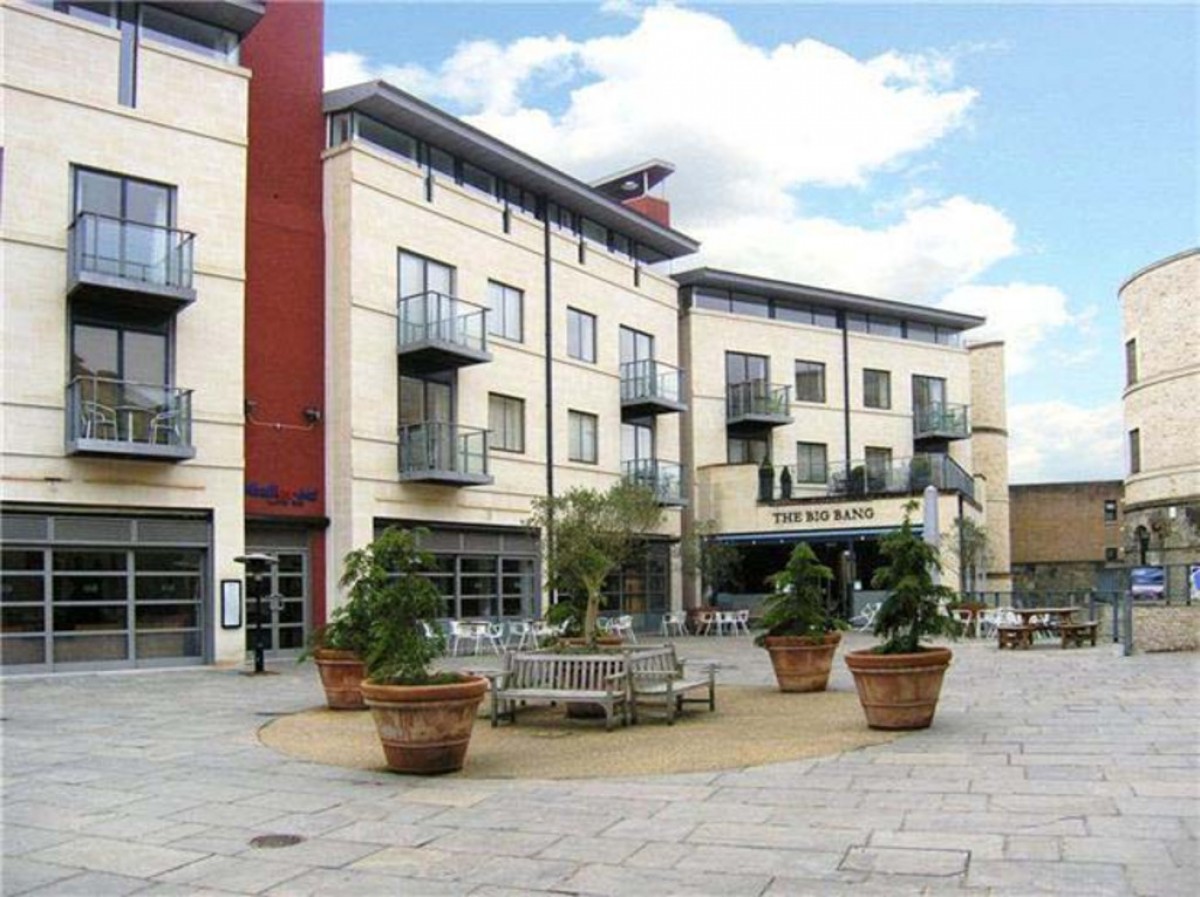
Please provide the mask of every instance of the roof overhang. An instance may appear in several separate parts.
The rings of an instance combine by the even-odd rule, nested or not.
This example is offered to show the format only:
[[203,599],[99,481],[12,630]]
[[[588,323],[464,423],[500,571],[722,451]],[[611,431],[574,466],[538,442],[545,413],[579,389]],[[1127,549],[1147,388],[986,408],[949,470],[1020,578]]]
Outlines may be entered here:
[[983,325],[986,321],[984,317],[923,306],[770,279],[704,267],[672,275],[681,286],[708,288],[743,292],[770,298],[782,298],[804,303],[817,304],[846,311],[885,314],[915,321],[965,330]]
[[668,258],[675,258],[693,253],[699,249],[699,242],[679,232],[661,225],[608,199],[586,184],[383,81],[375,81],[325,92],[324,109],[326,114],[355,110],[467,160],[512,183],[539,194],[622,234]]
[[180,0],[169,2],[154,2],[153,5],[165,8],[185,16],[232,31],[242,37],[255,27],[266,11],[266,3],[261,0],[226,0],[219,2]]

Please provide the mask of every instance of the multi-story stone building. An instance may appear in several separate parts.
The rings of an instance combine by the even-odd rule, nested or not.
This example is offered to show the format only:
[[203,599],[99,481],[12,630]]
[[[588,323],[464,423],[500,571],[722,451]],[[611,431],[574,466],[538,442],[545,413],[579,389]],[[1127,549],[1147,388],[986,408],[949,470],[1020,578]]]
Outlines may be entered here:
[[1123,318],[1126,382],[1122,398],[1127,447],[1124,514],[1125,558],[1130,566],[1166,566],[1174,580],[1164,583],[1169,593],[1179,598],[1187,593],[1188,566],[1200,564],[1200,440],[1196,436],[1200,407],[1200,249],[1193,249],[1159,261],[1134,274],[1119,289]]
[[1124,564],[1122,545],[1122,482],[1118,480],[1014,485],[1010,487],[1013,585],[1017,590],[1045,592],[1081,590],[1117,591],[1121,588],[1120,572]]
[[[448,617],[522,618],[542,612],[541,535],[525,528],[534,498],[631,479],[653,488],[666,513],[642,560],[611,580],[607,607],[656,628],[660,614],[700,600],[685,582],[679,541],[698,520],[717,520],[719,536],[745,547],[749,594],[797,538],[814,541],[839,572],[841,586],[868,589],[877,536],[897,524],[904,497],[938,485],[941,537],[957,519],[1004,514],[1002,354],[995,343],[972,352],[958,345],[975,317],[707,269],[669,276],[699,245],[673,228],[660,186],[673,169],[657,159],[588,185],[382,82],[321,93],[322,6],[255,2],[89,4],[8,0],[0,9],[4,46],[1,240],[4,245],[0,665],[8,671],[240,662],[262,628],[268,653],[293,653],[337,601],[339,558],[393,522],[426,526]],[[276,559],[263,579],[247,578],[238,558],[263,551]],[[994,552],[992,573],[1008,571],[1005,551]]]

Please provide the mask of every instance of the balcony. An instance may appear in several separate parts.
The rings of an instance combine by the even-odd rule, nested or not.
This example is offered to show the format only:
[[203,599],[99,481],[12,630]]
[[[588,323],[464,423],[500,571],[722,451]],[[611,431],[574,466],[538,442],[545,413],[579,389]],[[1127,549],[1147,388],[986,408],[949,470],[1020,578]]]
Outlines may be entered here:
[[620,367],[621,401],[622,418],[627,419],[686,411],[686,404],[683,400],[683,372],[674,366],[652,360],[642,360],[622,363]]
[[67,414],[66,449],[69,455],[105,456],[152,460],[181,461],[193,458],[196,452],[192,442],[192,391],[168,386],[143,384],[95,377],[77,377],[67,386],[66,403]]
[[491,361],[492,356],[487,347],[486,308],[438,292],[428,291],[401,299],[398,304],[398,355],[405,368],[415,373],[426,373],[448,370]]
[[[848,498],[883,495],[920,495],[927,486],[934,485],[942,492],[960,492],[968,498],[974,499],[974,479],[954,459],[942,454],[919,454],[912,457],[895,460],[888,464],[879,464],[862,460],[829,463],[825,495],[834,498]],[[759,501],[785,501],[795,498],[813,498],[813,482],[800,481],[798,472],[792,467],[775,467],[770,469],[770,480],[760,467]]]
[[914,407],[913,430],[914,442],[959,440],[970,437],[969,416],[969,406],[964,404],[942,403],[934,403],[924,406]]
[[687,504],[685,496],[681,464],[674,462],[662,461],[655,459],[642,459],[622,462],[622,473],[625,481],[650,489],[654,494],[659,504],[664,506],[681,507]]
[[195,301],[196,293],[193,284],[193,254],[194,234],[176,229],[151,225],[90,213],[80,213],[68,230],[68,278],[67,291],[69,297],[88,296],[148,307],[168,307],[175,310]]
[[753,431],[790,424],[792,420],[790,413],[790,386],[770,384],[763,379],[727,385],[727,428],[732,431]]
[[488,471],[488,430],[442,422],[424,422],[400,427],[399,434],[399,469],[401,482],[416,482],[455,486],[490,485],[495,480]]

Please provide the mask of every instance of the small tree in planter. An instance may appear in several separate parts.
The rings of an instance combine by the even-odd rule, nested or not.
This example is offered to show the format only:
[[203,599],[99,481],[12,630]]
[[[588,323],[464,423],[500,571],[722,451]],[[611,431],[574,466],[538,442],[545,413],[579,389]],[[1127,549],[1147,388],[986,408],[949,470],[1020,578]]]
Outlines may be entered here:
[[526,525],[553,533],[552,544],[547,545],[547,578],[550,586],[576,596],[586,596],[582,634],[589,648],[595,646],[602,587],[608,576],[617,571],[634,555],[642,536],[658,527],[664,515],[653,492],[643,486],[621,482],[602,493],[591,489],[575,488],[560,496],[536,498],[533,502],[533,514]]
[[937,549],[913,533],[911,515],[919,505],[913,500],[905,506],[905,517],[899,530],[881,539],[880,552],[888,563],[874,574],[872,586],[891,592],[876,614],[873,633],[884,641],[872,649],[851,652],[845,656],[871,728],[894,729],[927,728],[933,720],[942,680],[952,655],[948,648],[923,646],[921,640],[938,636],[956,637],[960,630],[958,622],[942,611],[941,602],[956,595],[951,589],[934,583],[932,574],[941,570]]
[[370,612],[366,602],[351,598],[335,609],[328,623],[314,630],[304,651],[299,657],[300,661],[312,658],[317,666],[329,708],[334,710],[353,709],[365,709],[360,684],[365,675],[364,657],[368,649],[371,624]]
[[348,603],[360,603],[369,615],[370,625],[364,658],[368,677],[361,685],[366,704],[371,708],[390,769],[421,774],[455,771],[463,766],[477,709],[486,691],[486,679],[431,671],[430,664],[444,649],[444,638],[436,623],[442,609],[442,597],[425,572],[433,567],[432,555],[417,548],[421,532],[390,528],[370,544],[347,554],[341,584],[349,593]]
[[833,615],[826,602],[828,584],[833,580],[833,571],[821,564],[808,544],[801,541],[794,547],[785,569],[768,579],[775,591],[765,600],[762,623],[767,630],[755,638],[756,644],[768,650],[780,690],[787,692],[821,691],[826,688],[842,625]]

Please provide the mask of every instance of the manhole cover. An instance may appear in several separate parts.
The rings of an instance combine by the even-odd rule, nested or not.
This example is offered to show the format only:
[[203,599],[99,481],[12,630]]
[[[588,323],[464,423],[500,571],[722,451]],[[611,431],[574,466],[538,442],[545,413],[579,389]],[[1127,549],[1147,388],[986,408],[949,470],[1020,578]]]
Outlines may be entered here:
[[293,834],[268,834],[266,835],[256,836],[249,841],[250,846],[254,848],[280,848],[293,846],[306,840],[301,836]]

